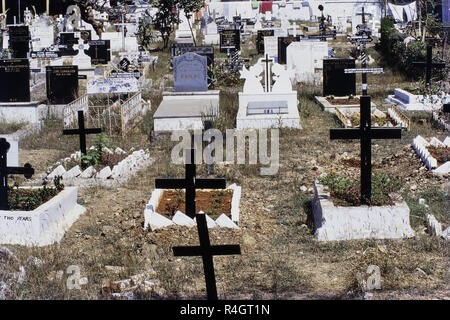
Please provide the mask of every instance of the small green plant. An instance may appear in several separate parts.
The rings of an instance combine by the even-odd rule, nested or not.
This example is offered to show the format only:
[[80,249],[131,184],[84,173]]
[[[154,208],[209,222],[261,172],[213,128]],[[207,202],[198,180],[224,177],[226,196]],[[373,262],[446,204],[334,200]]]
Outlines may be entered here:
[[56,176],[53,180],[54,187],[49,187],[47,180],[42,181],[43,187],[38,189],[27,189],[19,188],[19,186],[16,182],[13,187],[8,187],[8,203],[10,210],[32,211],[55,196],[63,190],[65,186],[62,183],[62,176]]
[[110,147],[110,144],[109,139],[105,134],[101,133],[99,133],[93,149],[88,150],[86,155],[82,155],[80,159],[81,167],[84,169],[90,166],[94,166],[95,167],[103,163],[102,159],[105,154],[105,148]]
[[[336,205],[345,206],[357,206],[361,205],[361,192],[359,179],[354,179],[346,176],[344,177],[340,176],[333,171],[332,173],[326,175],[319,180],[320,183],[329,187],[332,200]],[[395,199],[393,194],[399,191],[402,185],[402,182],[392,174],[382,173],[374,173],[372,176],[372,197],[368,204],[372,206],[376,206],[393,205]]]

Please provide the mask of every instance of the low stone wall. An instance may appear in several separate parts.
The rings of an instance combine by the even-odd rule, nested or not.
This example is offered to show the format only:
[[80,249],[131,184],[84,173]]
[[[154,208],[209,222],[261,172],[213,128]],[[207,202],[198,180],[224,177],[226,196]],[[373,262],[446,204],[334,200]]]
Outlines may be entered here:
[[429,146],[433,146],[450,147],[450,137],[448,137],[442,142],[435,137],[431,138],[429,142],[425,139],[419,135],[413,139],[412,146],[415,151],[419,156],[429,170],[430,170],[435,174],[448,174],[450,171],[450,160],[438,167],[438,163],[436,159],[431,155],[427,148]]
[[326,187],[315,181],[315,195],[312,204],[315,228],[315,238],[321,241],[349,240],[354,239],[396,239],[414,237],[414,232],[410,226],[410,222],[409,217],[410,211],[405,201],[398,201],[395,206],[380,206],[338,207],[334,205],[330,198],[330,194],[326,191]]
[[[61,163],[69,161],[72,159],[79,159],[81,155],[79,151],[64,159],[58,162],[56,168],[50,167],[52,168],[48,170],[49,174],[45,176],[47,180],[51,180],[56,176],[62,176],[64,185],[77,186],[81,186],[98,185],[111,187],[119,185],[126,182],[140,170],[150,165],[155,161],[151,158],[148,150],[140,150],[136,151],[130,151],[129,155],[112,168],[108,166],[97,172],[95,168],[91,166],[82,171],[78,165],[68,170],[67,171]],[[121,149],[116,147],[115,153],[126,153]],[[113,151],[107,150],[108,153]]]
[[29,246],[42,246],[49,245],[55,242],[59,242],[70,227],[86,209],[77,203],[77,187],[67,187],[53,198],[32,211],[0,211],[0,219],[2,222],[0,225],[0,243],[5,244],[17,244]]

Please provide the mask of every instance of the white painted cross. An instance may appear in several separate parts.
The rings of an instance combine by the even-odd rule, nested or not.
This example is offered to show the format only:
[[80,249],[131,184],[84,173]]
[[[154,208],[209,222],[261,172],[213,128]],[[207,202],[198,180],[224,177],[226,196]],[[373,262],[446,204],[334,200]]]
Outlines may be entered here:
[[298,27],[296,23],[294,23],[292,28],[293,30],[293,36],[296,37],[297,35],[297,29]]
[[124,21],[124,15],[122,12],[121,19],[121,23],[117,24],[113,24],[116,26],[121,26],[122,32],[122,51],[125,51],[125,29],[126,25]]
[[81,32],[78,39],[78,43],[73,45],[73,50],[80,50],[79,55],[81,52],[84,53],[84,50],[88,50],[90,46],[88,45],[90,44],[85,44],[84,41],[81,36]]
[[84,50],[88,50],[90,46],[88,45],[90,44],[85,44],[80,34],[79,38],[78,39],[78,44],[74,44],[73,47],[74,50],[78,50],[78,54],[74,57],[73,58],[73,63],[74,65],[78,65],[79,69],[82,69],[91,68],[91,57],[87,55],[86,54]]

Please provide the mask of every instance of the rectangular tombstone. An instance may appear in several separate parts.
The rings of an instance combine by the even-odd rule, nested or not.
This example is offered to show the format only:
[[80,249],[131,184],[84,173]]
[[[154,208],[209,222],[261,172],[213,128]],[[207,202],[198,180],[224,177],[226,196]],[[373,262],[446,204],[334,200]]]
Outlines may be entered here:
[[356,95],[356,74],[347,74],[343,71],[346,69],[355,69],[355,59],[347,58],[328,58],[323,60],[323,96],[327,96],[331,95],[336,96],[341,96]]
[[47,97],[50,104],[67,104],[73,101],[78,98],[78,66],[46,66],[46,77]]
[[30,102],[30,67],[28,59],[0,59],[0,102]]

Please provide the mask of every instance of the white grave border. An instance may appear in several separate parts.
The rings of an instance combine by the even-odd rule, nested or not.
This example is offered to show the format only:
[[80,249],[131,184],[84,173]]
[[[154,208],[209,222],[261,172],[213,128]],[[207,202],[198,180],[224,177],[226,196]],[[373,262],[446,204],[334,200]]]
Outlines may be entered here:
[[[169,219],[155,211],[158,206],[161,196],[166,189],[154,189],[144,212],[145,221],[144,226],[144,231],[149,227],[154,230],[172,225],[177,225],[192,226],[196,225],[195,220],[188,217],[185,213],[177,212],[173,219]],[[206,216],[208,223],[208,228],[219,227],[226,227],[236,229],[238,228],[240,212],[240,204],[242,188],[233,183],[224,190],[233,190],[233,193],[231,205],[231,220],[225,214],[221,214],[215,221],[207,215]],[[203,191],[215,191],[215,189],[213,190],[206,189]],[[179,219],[182,215],[183,219]]]

